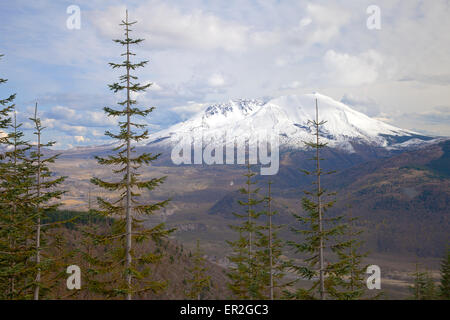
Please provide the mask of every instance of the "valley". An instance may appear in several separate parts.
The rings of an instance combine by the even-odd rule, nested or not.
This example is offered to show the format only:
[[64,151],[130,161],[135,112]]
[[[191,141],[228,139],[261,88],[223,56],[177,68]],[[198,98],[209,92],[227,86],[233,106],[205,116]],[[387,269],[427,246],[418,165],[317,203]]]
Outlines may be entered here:
[[[376,139],[368,143],[361,139],[349,139],[342,148],[342,137],[329,131],[327,140],[335,147],[325,148],[322,153],[324,170],[333,170],[337,173],[323,177],[323,186],[330,191],[337,191],[336,204],[327,214],[331,217],[351,212],[352,216],[359,217],[356,227],[364,231],[362,238],[365,242],[364,249],[371,253],[365,263],[379,265],[383,271],[382,276],[388,295],[392,298],[404,298],[409,294],[408,289],[416,263],[430,270],[436,278],[439,262],[449,241],[450,179],[448,175],[450,141],[443,138],[431,140],[426,138],[417,144],[417,136],[408,132],[403,132],[404,136],[384,141]],[[192,249],[198,239],[210,262],[224,269],[230,264],[226,258],[230,251],[225,241],[234,238],[228,225],[236,223],[232,213],[243,211],[237,202],[243,198],[238,191],[244,184],[245,165],[229,164],[173,164],[170,139],[159,139],[155,142],[136,146],[136,152],[162,153],[161,157],[146,170],[141,172],[143,178],[167,176],[166,182],[156,191],[142,196],[143,201],[150,202],[171,198],[170,205],[145,222],[149,226],[162,222],[178,230],[172,235],[172,241],[177,241]],[[273,181],[273,207],[278,212],[273,221],[284,226],[280,232],[281,239],[294,241],[295,237],[289,230],[295,223],[292,213],[301,214],[300,201],[304,190],[310,188],[312,181],[300,169],[313,170],[312,152],[302,147],[294,148],[288,140],[280,145],[279,173],[272,176],[257,175],[256,179],[260,197],[264,197],[267,191],[267,181]],[[93,156],[108,154],[112,146],[102,146],[63,151],[59,159],[51,168],[56,174],[70,177],[64,182],[64,187],[68,192],[63,196],[64,209],[83,211],[88,209],[89,203],[95,209],[97,196],[113,199],[115,194],[94,188],[89,181],[93,176],[112,180],[108,170],[99,166]],[[209,116],[222,116],[234,110],[227,104],[223,112],[217,107],[207,109]],[[212,129],[210,125],[204,125],[203,134],[220,134],[221,130]],[[303,259],[288,250],[285,254],[294,259]],[[249,112],[251,108],[242,103],[240,111]],[[252,102],[255,109],[265,104]],[[253,171],[259,173],[259,165],[253,165]],[[220,121],[237,121],[234,117]],[[405,141],[416,141],[406,146]]]
[[[341,168],[334,176],[325,180],[324,185],[330,190],[338,190],[338,201],[331,215],[344,212],[348,204],[352,204],[352,215],[361,217],[360,227],[365,229],[366,249],[371,252],[366,263],[379,265],[383,271],[382,278],[387,292],[391,298],[405,298],[409,293],[408,288],[416,262],[432,271],[437,280],[440,257],[448,242],[449,218],[450,180],[433,169],[427,169],[427,165],[445,157],[444,149],[448,146],[449,141],[420,149],[369,160],[369,154],[357,157],[350,157],[337,151],[326,151],[324,167],[335,165]],[[242,210],[237,203],[241,196],[236,191],[244,184],[245,166],[174,166],[165,154],[151,169],[143,173],[144,177],[168,176],[166,182],[157,192],[144,197],[145,201],[161,200],[169,196],[172,200],[169,206],[147,221],[148,226],[163,222],[178,229],[172,236],[172,240],[182,243],[188,248],[193,249],[197,240],[201,241],[202,247],[210,262],[224,268],[228,266],[227,256],[230,251],[225,241],[234,237],[228,226],[234,223],[232,213]],[[278,213],[274,220],[286,226],[279,232],[283,239],[291,241],[294,237],[288,227],[294,223],[291,214],[299,211],[299,203],[302,192],[310,183],[298,169],[309,165],[308,154],[290,151],[282,154],[279,176],[270,177],[274,182],[274,206]],[[66,158],[64,154],[54,167],[56,173],[71,176],[64,184],[68,192],[64,197],[64,209],[87,211],[90,192],[92,207],[96,207],[95,196],[114,198],[114,194],[107,194],[92,187],[88,181],[92,175],[108,178],[106,171],[98,167],[92,156],[80,155],[78,159],[72,154]],[[260,194],[264,195],[268,178],[259,176]]]

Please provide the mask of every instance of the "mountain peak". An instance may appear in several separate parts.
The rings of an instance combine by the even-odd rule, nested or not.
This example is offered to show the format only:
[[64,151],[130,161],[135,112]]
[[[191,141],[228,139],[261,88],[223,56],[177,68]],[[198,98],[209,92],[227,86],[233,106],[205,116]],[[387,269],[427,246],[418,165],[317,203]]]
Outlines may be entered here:
[[407,141],[411,139],[430,140],[430,138],[419,135],[411,131],[398,128],[367,116],[346,105],[318,92],[308,94],[280,96],[267,101],[255,99],[237,99],[222,103],[213,104],[186,121],[174,125],[169,128],[151,135],[147,143],[174,143],[187,135],[194,137],[206,139],[221,139],[231,132],[236,137],[247,137],[269,131],[279,133],[281,145],[296,148],[304,148],[304,142],[312,139],[312,131],[309,127],[309,120],[315,119],[315,106],[317,98],[319,109],[319,119],[326,121],[321,131],[322,140],[332,147],[341,148],[352,152],[351,142],[367,144],[374,146],[387,147]]
[[221,115],[226,116],[230,113],[239,112],[245,115],[249,114],[256,109],[264,104],[263,101],[255,99],[234,99],[229,101],[225,103],[219,103],[211,105],[204,111],[204,116],[208,118],[217,115]]

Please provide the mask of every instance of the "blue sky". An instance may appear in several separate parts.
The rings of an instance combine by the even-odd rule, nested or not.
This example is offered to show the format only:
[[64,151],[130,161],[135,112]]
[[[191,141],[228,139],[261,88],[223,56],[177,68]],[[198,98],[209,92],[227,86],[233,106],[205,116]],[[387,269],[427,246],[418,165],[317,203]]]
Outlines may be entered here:
[[[109,68],[108,62],[120,61],[121,48],[110,40],[121,36],[119,24],[127,7],[131,18],[139,21],[135,27],[136,35],[147,39],[136,52],[141,59],[150,60],[149,66],[138,73],[141,81],[154,83],[152,89],[137,98],[142,104],[156,106],[156,110],[146,121],[152,130],[160,129],[182,120],[203,108],[205,103],[222,101],[235,98],[260,98],[317,91],[342,101],[369,115],[401,127],[436,135],[450,135],[450,4],[449,0],[353,1],[269,1],[208,1],[192,0],[166,1],[152,0],[132,1],[98,0],[80,1],[20,0],[1,3],[0,15],[0,52],[6,56],[0,61],[0,76],[9,79],[7,85],[0,86],[0,97],[16,91],[19,119],[26,121],[36,100],[39,104],[41,117],[48,128],[46,137],[58,140],[58,148],[105,143],[104,130],[115,125],[114,120],[105,118],[101,107],[112,106],[120,98],[108,90],[107,85],[117,80],[119,73]],[[69,30],[65,24],[69,16],[66,11],[70,5],[78,5],[81,11],[81,29]],[[369,15],[366,11],[370,4],[380,7],[381,29],[369,30],[366,25]]]

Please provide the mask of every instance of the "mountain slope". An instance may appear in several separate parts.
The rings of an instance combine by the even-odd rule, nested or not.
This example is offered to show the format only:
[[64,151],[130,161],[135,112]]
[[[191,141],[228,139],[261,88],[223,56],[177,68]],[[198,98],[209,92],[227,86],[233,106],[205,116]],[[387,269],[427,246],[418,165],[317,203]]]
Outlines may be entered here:
[[[340,215],[348,211],[347,205],[352,205],[352,215],[361,217],[359,224],[365,227],[368,250],[378,253],[401,254],[411,254],[424,257],[428,256],[441,257],[450,240],[448,231],[450,227],[449,213],[450,203],[450,181],[448,173],[448,161],[450,153],[450,139],[439,143],[387,157],[362,163],[340,170],[336,174],[322,178],[323,187],[330,191],[337,191],[337,201],[335,207],[329,211],[329,215]],[[283,183],[287,178],[278,176],[274,177],[273,194],[279,215],[276,220],[287,225],[294,223],[291,212],[300,213],[299,202],[303,195],[302,190],[310,187],[311,181],[305,177],[299,176],[288,184]],[[228,193],[211,207],[207,213],[233,220],[232,212],[243,210],[237,205],[240,195],[234,191]],[[324,170],[335,168],[333,164],[323,160]],[[302,166],[296,163],[286,163],[285,166],[295,169]],[[264,182],[258,185],[264,190]],[[289,237],[291,233],[287,232],[283,236]]]
[[255,100],[231,100],[226,103],[212,105],[185,122],[179,123],[150,136],[146,143],[151,145],[155,144],[172,145],[188,136],[205,141],[219,141],[226,138],[227,133],[232,137],[266,136],[270,134],[279,133],[280,145],[291,148],[303,148],[303,142],[312,139],[312,132],[308,121],[315,118],[315,100],[318,100],[320,119],[326,121],[321,132],[323,142],[327,142],[332,147],[354,152],[351,142],[361,143],[381,147],[395,146],[401,143],[414,139],[416,145],[431,139],[411,131],[398,128],[369,117],[355,110],[344,104],[321,94],[316,93],[311,94],[285,96],[267,101]]

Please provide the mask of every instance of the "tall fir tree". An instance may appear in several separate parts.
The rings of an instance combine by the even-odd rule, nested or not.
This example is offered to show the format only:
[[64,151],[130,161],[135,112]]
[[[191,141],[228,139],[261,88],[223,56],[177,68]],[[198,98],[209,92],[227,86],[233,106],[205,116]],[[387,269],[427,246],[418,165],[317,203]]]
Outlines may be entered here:
[[[14,104],[15,94],[12,94],[7,97],[0,99],[0,198],[0,286],[0,299],[10,299],[15,297],[11,286],[13,277],[12,262],[16,260],[17,256],[12,245],[12,239],[19,230],[12,230],[16,223],[15,218],[11,213],[10,207],[11,201],[6,198],[12,195],[10,174],[11,172],[11,163],[5,160],[7,156],[5,152],[8,145],[10,136],[6,133],[12,124],[11,113],[14,109]],[[0,85],[6,83],[8,79],[0,78]],[[4,56],[1,54],[0,59]]]
[[[366,287],[365,276],[368,265],[363,264],[363,259],[368,256],[368,252],[361,252],[361,248],[364,242],[359,240],[363,231],[360,229],[358,230],[355,225],[359,217],[352,217],[352,207],[349,204],[348,208],[346,221],[347,223],[345,232],[343,237],[345,242],[345,246],[338,247],[334,250],[337,256],[338,260],[334,266],[333,272],[329,273],[329,283],[333,285],[328,286],[328,293],[332,298],[340,300],[356,300],[364,298],[366,291]],[[380,295],[378,295],[370,298],[376,298]]]
[[246,300],[250,299],[249,285],[251,281],[251,275],[248,254],[249,253],[248,246],[248,238],[242,226],[233,226],[235,225],[229,227],[233,229],[239,234],[237,240],[233,241],[227,241],[228,245],[232,248],[232,253],[227,257],[231,264],[231,265],[227,274],[229,281],[227,285],[231,292],[234,299]]
[[279,298],[281,293],[289,287],[292,283],[286,280],[288,263],[282,259],[284,243],[278,236],[278,232],[282,227],[273,223],[273,217],[278,213],[273,208],[272,186],[273,182],[269,181],[267,195],[264,200],[265,209],[262,213],[262,217],[266,217],[266,223],[256,230],[256,240],[255,245],[257,249],[255,259],[259,274],[264,287],[259,298],[273,300]]
[[254,188],[255,182],[251,179],[256,175],[251,169],[250,164],[247,164],[247,171],[244,175],[246,178],[246,187],[239,189],[240,194],[246,198],[246,201],[238,200],[239,205],[246,208],[246,213],[234,213],[232,214],[242,222],[237,225],[230,225],[231,230],[237,232],[239,236],[236,241],[226,241],[232,250],[232,254],[228,258],[232,264],[227,275],[230,281],[227,285],[236,299],[257,299],[264,295],[262,291],[264,287],[261,275],[261,270],[257,267],[256,258],[255,233],[262,228],[256,224],[256,220],[262,213],[256,212],[255,207],[265,199],[258,199],[259,188]]
[[[91,235],[95,235],[99,234],[100,223],[95,223],[98,218],[100,217],[92,207],[92,193],[91,186],[89,186],[88,191],[87,223],[79,228],[82,235],[81,240],[79,243],[79,247],[77,251],[80,255],[82,259],[82,268],[81,266],[83,280],[84,278],[87,283],[92,283],[95,279],[90,261],[94,255],[95,243],[94,237]],[[76,292],[76,294],[80,294],[82,299],[90,300],[93,296],[88,287],[83,290]]]
[[57,154],[47,157],[43,153],[43,148],[48,148],[53,146],[57,142],[51,141],[42,144],[42,132],[46,129],[42,125],[41,120],[38,116],[38,107],[36,102],[34,116],[30,118],[34,126],[36,139],[35,143],[26,161],[28,162],[31,169],[35,174],[35,180],[29,192],[33,197],[33,203],[35,207],[36,220],[35,225],[35,238],[36,262],[37,266],[34,293],[34,300],[39,300],[41,296],[46,297],[57,284],[55,274],[58,275],[58,267],[63,267],[60,263],[64,257],[69,252],[63,253],[64,249],[63,240],[56,232],[49,234],[50,230],[65,222],[59,221],[52,223],[46,222],[48,213],[54,211],[59,207],[61,198],[65,191],[59,189],[66,177],[54,177],[49,165],[54,163],[60,154]]
[[268,240],[267,247],[269,263],[268,262],[269,268],[269,299],[274,301],[274,289],[275,285],[274,276],[275,278],[274,271],[274,258],[279,256],[281,253],[281,251],[278,251],[280,243],[276,241],[276,232],[275,234],[274,229],[272,218],[272,216],[277,213],[272,211],[272,198],[271,187],[272,183],[273,182],[269,181],[268,186],[267,206],[268,224],[267,226],[268,236],[267,235]]
[[440,292],[439,294],[441,299],[450,300],[450,248],[447,248],[447,250],[446,254],[441,263],[441,272],[440,270],[441,275],[440,286],[439,285]]
[[34,220],[36,216],[33,209],[33,198],[29,191],[34,181],[33,171],[26,161],[26,154],[31,147],[29,143],[23,140],[23,133],[20,128],[22,124],[17,124],[15,109],[14,114],[14,120],[10,126],[11,130],[2,141],[6,148],[0,168],[0,275],[1,299],[32,299],[32,291],[36,273],[35,255],[35,249],[33,236],[35,231]]
[[[17,124],[16,115],[14,110],[14,120],[11,126],[11,131],[3,141],[7,148],[0,169],[1,176],[0,181],[0,218],[2,227],[0,233],[0,250],[6,257],[1,259],[0,268],[0,278],[7,278],[8,288],[1,291],[7,299],[38,299],[42,297],[50,297],[50,291],[58,284],[57,279],[62,265],[57,263],[61,258],[62,239],[60,235],[52,232],[51,237],[47,237],[47,230],[61,222],[47,223],[45,219],[48,212],[54,210],[57,206],[57,201],[63,193],[55,188],[62,182],[64,178],[51,178],[52,174],[48,167],[48,163],[53,163],[57,156],[43,158],[41,147],[50,145],[40,143],[40,137],[35,147],[23,139],[24,135],[21,129],[22,124]],[[35,123],[38,137],[43,129],[35,113],[35,117],[30,119]]]
[[[8,96],[8,97],[0,99],[0,145],[5,142],[4,139],[6,138],[4,130],[8,129],[11,124],[11,119],[10,114],[13,110],[14,106],[14,102],[16,95],[12,94]],[[0,78],[0,85],[5,84],[8,80],[6,79]],[[0,54],[0,61],[3,56],[4,55]]]
[[414,278],[412,287],[410,285],[410,291],[412,294],[411,299],[416,300],[434,300],[436,297],[436,288],[433,280],[430,274],[427,270],[425,271],[421,271],[418,264],[416,264],[416,269],[414,273],[412,273],[413,278]]
[[294,216],[303,228],[302,229],[290,228],[295,233],[305,238],[302,242],[289,241],[288,244],[298,253],[306,255],[303,265],[293,265],[292,268],[300,277],[307,279],[317,278],[309,289],[298,289],[294,294],[290,294],[290,298],[303,299],[319,299],[323,300],[327,298],[327,294],[326,290],[334,291],[331,277],[327,280],[327,276],[336,273],[337,264],[328,259],[327,265],[325,267],[325,249],[332,251],[341,250],[348,246],[348,242],[341,242],[337,241],[338,237],[344,233],[345,225],[341,223],[343,216],[331,217],[326,217],[327,210],[333,206],[336,200],[330,198],[335,197],[335,193],[326,191],[321,184],[321,176],[334,173],[334,171],[324,171],[321,167],[321,161],[324,160],[320,155],[320,151],[328,145],[320,141],[321,128],[327,121],[319,121],[319,112],[317,98],[316,101],[316,119],[308,122],[314,128],[315,141],[309,142],[305,142],[305,145],[315,151],[315,155],[311,158],[315,163],[315,170],[311,171],[306,170],[302,170],[306,175],[314,177],[312,190],[304,190],[305,195],[301,201],[303,210],[307,215],[294,214]]
[[192,268],[188,268],[189,278],[185,280],[188,287],[185,294],[188,299],[201,300],[204,295],[210,290],[211,286],[211,277],[207,273],[206,260],[203,256],[203,253],[200,247],[199,239],[198,241],[197,239],[196,248],[192,257],[193,264],[194,264]]
[[114,200],[98,197],[99,208],[98,213],[106,217],[115,218],[111,226],[104,234],[93,235],[95,243],[105,246],[106,252],[99,257],[90,257],[89,262],[92,266],[92,274],[96,276],[88,285],[94,291],[108,298],[121,297],[131,300],[136,295],[151,291],[156,292],[164,288],[166,283],[151,279],[151,265],[161,259],[161,254],[151,252],[145,246],[149,241],[165,237],[172,231],[166,229],[163,223],[148,229],[143,227],[143,217],[151,215],[168,204],[169,200],[146,204],[138,203],[142,191],[151,191],[162,184],[166,177],[156,178],[145,180],[140,179],[139,169],[144,165],[148,165],[161,155],[146,153],[137,154],[131,143],[142,141],[148,137],[148,130],[145,129],[146,125],[134,122],[136,117],[147,117],[155,108],[137,108],[137,102],[130,95],[146,91],[152,84],[141,85],[137,81],[138,77],[131,72],[145,66],[149,61],[133,63],[130,58],[136,54],[129,50],[131,46],[141,43],[143,39],[130,39],[131,28],[137,22],[128,22],[128,10],[125,18],[120,25],[124,27],[124,39],[113,40],[127,49],[123,54],[125,60],[120,63],[109,63],[113,69],[125,69],[125,73],[121,75],[118,82],[108,86],[115,93],[125,91],[126,99],[118,103],[119,109],[105,107],[104,110],[108,117],[118,117],[125,120],[119,122],[119,133],[105,132],[107,136],[116,140],[119,144],[114,150],[116,154],[105,157],[96,157],[99,164],[113,167],[113,173],[122,177],[117,182],[106,181],[96,177],[90,179],[93,184],[110,192],[119,193],[118,199]]

